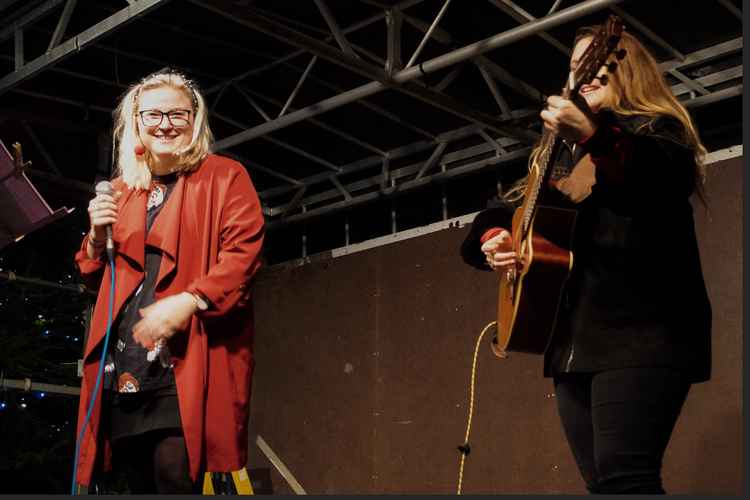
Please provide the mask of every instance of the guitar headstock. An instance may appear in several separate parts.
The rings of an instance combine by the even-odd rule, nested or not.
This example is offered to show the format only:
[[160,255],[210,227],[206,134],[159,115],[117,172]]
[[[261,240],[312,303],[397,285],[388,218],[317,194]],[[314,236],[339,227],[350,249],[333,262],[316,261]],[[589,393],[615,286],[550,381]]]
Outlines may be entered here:
[[[593,34],[592,41],[581,56],[575,69],[571,73],[569,84],[569,90],[571,95],[577,94],[581,87],[598,78],[603,86],[609,81],[607,75],[598,76],[599,71],[605,64],[610,55],[615,54],[616,59],[620,60],[625,57],[626,53],[624,49],[615,51],[622,35],[623,25],[619,17],[610,15],[606,22]],[[606,65],[610,73],[615,71],[617,67],[617,61],[612,61]]]

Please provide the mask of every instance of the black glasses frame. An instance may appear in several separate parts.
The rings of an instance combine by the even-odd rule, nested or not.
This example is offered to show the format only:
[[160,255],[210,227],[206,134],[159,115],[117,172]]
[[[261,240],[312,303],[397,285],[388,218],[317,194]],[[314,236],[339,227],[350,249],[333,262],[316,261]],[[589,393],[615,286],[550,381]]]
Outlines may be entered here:
[[[169,123],[173,128],[183,128],[189,125],[190,114],[194,111],[190,109],[184,109],[176,108],[178,109],[173,109],[166,112],[156,109],[149,109],[138,111],[137,113],[140,117],[142,125],[148,127],[159,127],[163,122],[165,115]],[[175,125],[172,121],[172,117],[170,117],[170,113],[173,113],[177,111],[186,112],[188,115],[188,123],[184,125]],[[147,124],[144,117],[144,113],[160,113],[161,115],[159,122],[155,125],[151,125]]]

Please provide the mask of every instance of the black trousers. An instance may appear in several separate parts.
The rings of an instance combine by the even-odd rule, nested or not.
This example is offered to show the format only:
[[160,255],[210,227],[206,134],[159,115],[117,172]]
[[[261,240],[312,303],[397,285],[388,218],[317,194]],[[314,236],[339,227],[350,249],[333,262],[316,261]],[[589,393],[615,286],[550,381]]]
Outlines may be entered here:
[[630,368],[591,373],[574,373],[558,375],[554,378],[555,390],[559,413],[566,436],[588,490],[591,494],[638,493],[664,494],[661,477],[662,458],[673,429],[689,390],[690,383],[681,372],[667,368]]
[[117,440],[113,444],[113,468],[125,474],[130,494],[201,494],[201,481],[192,482],[190,475],[186,445],[181,429],[167,429],[154,430]]

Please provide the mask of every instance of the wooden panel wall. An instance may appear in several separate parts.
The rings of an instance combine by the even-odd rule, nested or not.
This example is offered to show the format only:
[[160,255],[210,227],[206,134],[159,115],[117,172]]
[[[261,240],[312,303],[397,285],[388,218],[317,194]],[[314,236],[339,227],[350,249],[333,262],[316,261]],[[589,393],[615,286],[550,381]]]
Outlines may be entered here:
[[[496,295],[495,277],[464,265],[457,252],[467,228],[456,228],[338,258],[297,267],[279,266],[261,272],[256,287],[256,365],[251,412],[251,471],[269,469],[274,494],[293,492],[253,442],[259,433],[310,494],[373,493],[455,493],[460,455],[455,447],[463,442],[466,424],[472,355],[480,330],[493,319]],[[714,374],[711,382],[694,386],[676,428],[665,460],[664,479],[668,492],[696,494],[740,494],[742,486],[742,159],[736,158],[712,165],[708,187],[710,214],[698,206],[696,216],[703,264],[714,312],[713,341]],[[542,377],[541,356],[516,354],[504,361],[493,357],[486,337],[479,351],[471,450],[464,471],[463,493],[586,493],[559,424],[551,381]]]

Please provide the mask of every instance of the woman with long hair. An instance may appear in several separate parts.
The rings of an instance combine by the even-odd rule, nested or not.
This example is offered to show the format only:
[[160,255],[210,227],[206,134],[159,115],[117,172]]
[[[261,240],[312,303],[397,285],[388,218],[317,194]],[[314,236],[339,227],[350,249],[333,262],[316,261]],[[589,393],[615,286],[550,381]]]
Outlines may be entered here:
[[[264,228],[260,202],[245,167],[236,162],[210,153],[212,138],[205,100],[196,84],[176,71],[165,68],[130,86],[114,111],[114,152],[116,171],[111,193],[99,193],[88,205],[91,226],[75,259],[86,284],[99,291],[84,354],[84,371],[79,409],[77,483],[89,486],[93,474],[115,467],[125,469],[130,493],[190,493],[199,491],[203,471],[231,471],[243,468],[247,462],[249,397],[253,364],[252,351],[253,321],[250,294],[251,279],[259,267]],[[109,225],[116,252],[111,263],[104,250]],[[101,369],[103,383],[96,384]]]
[[[705,152],[688,112],[672,94],[655,60],[634,36],[624,31],[618,47],[627,53],[613,73],[603,66],[595,80],[582,86],[575,97],[549,96],[541,116],[545,129],[563,139],[559,163],[573,169],[569,175],[551,183],[549,200],[560,199],[578,211],[572,237],[573,267],[563,290],[554,333],[544,356],[544,375],[553,379],[559,414],[567,440],[590,493],[664,493],[661,476],[663,454],[691,384],[710,379],[711,309],[703,278],[689,197],[696,191],[700,196],[704,175],[703,159]],[[462,258],[473,267],[502,272],[525,265],[525,258],[512,251],[510,243],[511,213],[514,203],[524,195],[525,179],[479,214],[462,246]],[[571,59],[572,72],[600,27],[579,29]],[[530,166],[541,152],[539,145],[531,154]]]

